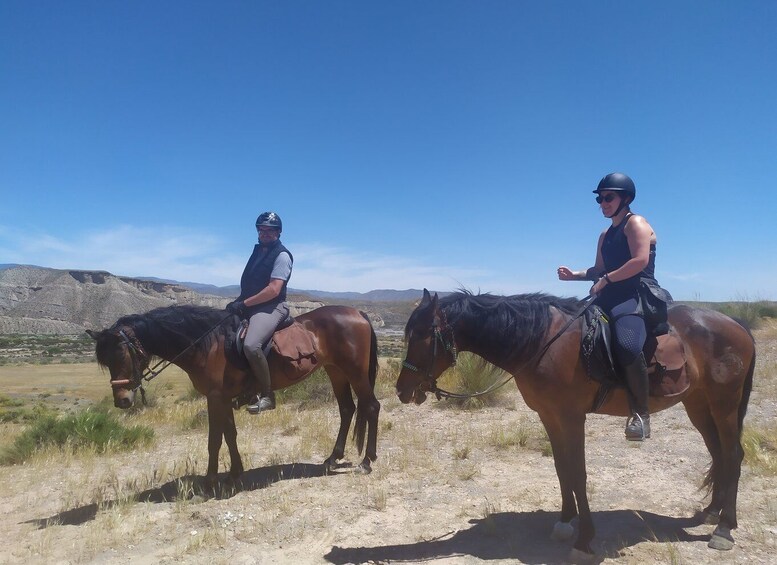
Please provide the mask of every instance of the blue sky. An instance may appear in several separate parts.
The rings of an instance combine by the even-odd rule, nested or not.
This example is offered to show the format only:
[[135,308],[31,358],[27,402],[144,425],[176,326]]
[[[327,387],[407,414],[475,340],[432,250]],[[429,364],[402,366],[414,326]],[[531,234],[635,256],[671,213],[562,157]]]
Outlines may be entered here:
[[621,170],[634,178],[639,193],[633,209],[647,218],[658,234],[657,279],[679,300],[777,299],[777,190],[777,32],[777,3],[772,1],[588,2],[336,2],[157,2],[4,0],[0,5],[0,262],[109,271],[122,276],[152,276],[221,285],[236,284],[255,241],[254,219],[261,211],[276,210],[284,220],[283,241],[295,254],[292,288],[361,292],[379,288],[469,289],[504,294],[539,291],[585,297],[589,285],[556,280],[557,265],[585,268],[593,263],[598,233],[607,226],[590,193],[604,174]]

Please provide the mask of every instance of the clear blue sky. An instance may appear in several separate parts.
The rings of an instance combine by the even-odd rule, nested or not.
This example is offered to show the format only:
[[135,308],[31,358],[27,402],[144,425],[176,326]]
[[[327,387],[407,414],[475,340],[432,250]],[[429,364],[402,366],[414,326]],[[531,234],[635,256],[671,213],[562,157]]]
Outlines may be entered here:
[[598,233],[607,226],[591,194],[602,175],[617,170],[633,176],[639,192],[633,210],[644,215],[659,234],[657,278],[679,300],[777,299],[777,72],[777,1],[684,1],[294,2],[4,1],[0,2],[0,262],[101,270],[128,276],[152,276],[220,285],[236,284],[256,238],[254,221],[260,211],[276,210],[284,220],[283,240],[296,256],[292,288],[363,292],[378,288],[470,289],[503,294],[537,291],[585,297],[589,285],[556,280],[558,264],[584,269],[593,263]]

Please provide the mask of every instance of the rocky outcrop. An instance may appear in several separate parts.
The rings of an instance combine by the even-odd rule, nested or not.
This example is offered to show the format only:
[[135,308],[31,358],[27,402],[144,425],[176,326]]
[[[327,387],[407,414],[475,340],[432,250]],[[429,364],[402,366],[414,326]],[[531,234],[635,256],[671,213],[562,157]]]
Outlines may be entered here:
[[[222,308],[233,298],[198,293],[184,285],[116,276],[104,271],[61,270],[36,267],[16,266],[0,270],[0,334],[66,334],[79,333],[86,329],[100,329],[110,326],[120,317],[174,304],[194,304]],[[289,302],[292,315],[298,315],[324,305],[322,301]],[[376,328],[382,326],[381,316],[370,314]]]
[[[118,277],[103,271],[58,270],[32,267],[15,267],[0,271],[0,317],[14,319],[14,324],[5,319],[0,328],[3,333],[71,333],[74,325],[80,332],[85,328],[102,328],[110,325],[121,316],[177,303],[201,304],[219,307],[227,303],[229,299],[201,295],[189,289],[178,285],[145,281],[123,277]],[[28,327],[29,332],[18,331]]]

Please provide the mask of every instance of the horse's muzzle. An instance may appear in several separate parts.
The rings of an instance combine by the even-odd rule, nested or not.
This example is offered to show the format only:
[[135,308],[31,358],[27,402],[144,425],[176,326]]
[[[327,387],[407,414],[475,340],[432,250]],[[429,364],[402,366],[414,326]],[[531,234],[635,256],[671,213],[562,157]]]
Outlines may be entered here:
[[397,389],[397,395],[400,401],[404,404],[408,404],[412,402],[418,405],[422,404],[426,399],[426,393],[417,388],[416,389],[412,389],[409,393],[404,390]]
[[121,409],[129,409],[132,405],[132,398],[125,396],[119,397],[114,397],[114,406]]

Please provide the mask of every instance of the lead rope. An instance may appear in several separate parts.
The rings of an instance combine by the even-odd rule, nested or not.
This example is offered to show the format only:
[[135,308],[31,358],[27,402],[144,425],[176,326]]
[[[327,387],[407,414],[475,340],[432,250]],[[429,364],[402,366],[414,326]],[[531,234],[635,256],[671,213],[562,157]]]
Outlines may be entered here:
[[[543,346],[541,350],[524,363],[516,374],[520,374],[526,367],[541,359],[553,343],[592,305],[596,297],[595,295],[588,295],[583,301],[583,305],[565,325]],[[504,386],[513,379],[515,375],[509,374],[502,382],[492,385],[485,390],[470,394],[453,393],[437,387],[436,381],[432,381],[430,392],[433,392],[438,400],[442,398],[465,399],[474,398],[488,394]],[[455,342],[453,345],[455,351]]]

